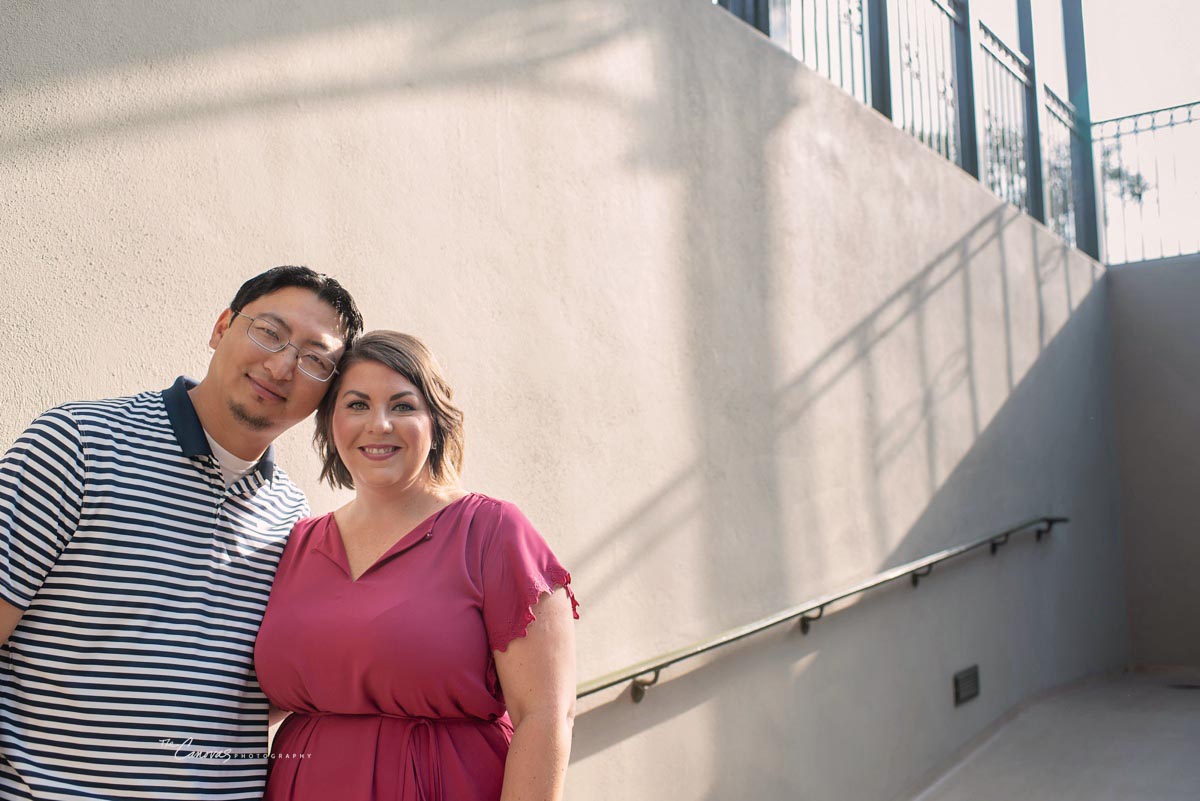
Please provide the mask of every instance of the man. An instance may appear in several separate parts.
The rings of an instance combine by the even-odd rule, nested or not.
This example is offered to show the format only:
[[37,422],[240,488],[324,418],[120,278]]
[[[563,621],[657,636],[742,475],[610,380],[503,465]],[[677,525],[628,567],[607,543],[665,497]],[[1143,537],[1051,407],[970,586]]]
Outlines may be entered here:
[[206,376],[198,385],[180,377],[170,389],[120,399],[66,404],[39,416],[0,461],[0,786],[0,799],[260,799],[265,779],[267,704],[253,674],[253,645],[277,563],[292,523],[309,512],[303,495],[274,463],[271,441],[316,410],[344,348],[361,332],[362,319],[351,297],[336,281],[303,267],[277,267],[246,282],[217,321],[209,342],[214,351]]

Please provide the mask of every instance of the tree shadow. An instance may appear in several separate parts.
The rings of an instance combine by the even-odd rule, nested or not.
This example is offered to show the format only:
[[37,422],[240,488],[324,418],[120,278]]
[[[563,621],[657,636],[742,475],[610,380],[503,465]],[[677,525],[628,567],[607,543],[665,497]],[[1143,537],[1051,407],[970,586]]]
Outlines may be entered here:
[[[631,704],[628,687],[615,689],[577,718],[575,762],[586,761],[621,743],[633,743],[622,768],[639,772],[636,744],[661,727],[711,727],[720,761],[708,798],[738,797],[749,785],[766,797],[828,797],[836,790],[853,797],[884,797],[919,781],[930,758],[916,744],[947,755],[1022,697],[1120,663],[1125,648],[1121,624],[1111,626],[1123,608],[1120,539],[1115,536],[1115,458],[1105,432],[1111,422],[1111,406],[1100,391],[1107,385],[1108,324],[1104,291],[1091,292],[1044,348],[958,466],[938,488],[925,513],[886,562],[894,565],[925,554],[934,539],[956,544],[997,530],[986,517],[1005,514],[990,508],[981,518],[976,507],[994,505],[993,488],[1011,483],[1012,511],[1019,516],[1042,512],[1071,514],[1071,524],[1040,543],[1017,538],[992,559],[985,550],[941,566],[915,591],[906,581],[893,584],[827,611],[806,637],[789,623],[697,659],[668,668],[639,705]],[[950,703],[929,704],[950,681],[946,670],[976,659],[990,683],[990,700],[955,718]],[[936,733],[907,743],[882,734],[908,727]],[[988,645],[980,649],[978,632],[959,620],[963,610],[987,631]],[[1049,439],[1054,452],[1044,459],[1037,447]],[[679,755],[680,767],[696,756]]]
[[[79,18],[79,25],[44,25],[40,8],[22,3],[11,7],[10,41],[15,45],[0,61],[6,80],[0,98],[9,125],[0,129],[0,155],[9,158],[74,147],[117,136],[142,135],[159,128],[374,97],[425,94],[443,88],[501,85],[573,102],[625,106],[629,99],[603,84],[574,79],[558,66],[577,56],[638,35],[637,19],[600,0],[499,0],[443,5],[415,1],[310,4],[298,9],[244,3],[202,4],[179,9],[162,7],[127,16],[90,4],[61,3],[60,13]],[[330,47],[321,40],[340,34],[334,46],[380,48],[379,34],[398,31],[403,31],[409,46],[390,52],[386,69],[376,65],[364,72],[352,58],[341,71],[302,70],[296,57],[298,49]],[[204,77],[222,62],[242,63],[240,86],[213,92]],[[136,35],[124,30],[132,17],[154,34]],[[136,77],[127,93],[112,92],[107,85]],[[250,56],[238,51],[252,47],[268,54]],[[270,65],[272,46],[283,64]],[[61,105],[64,89],[71,105]]]

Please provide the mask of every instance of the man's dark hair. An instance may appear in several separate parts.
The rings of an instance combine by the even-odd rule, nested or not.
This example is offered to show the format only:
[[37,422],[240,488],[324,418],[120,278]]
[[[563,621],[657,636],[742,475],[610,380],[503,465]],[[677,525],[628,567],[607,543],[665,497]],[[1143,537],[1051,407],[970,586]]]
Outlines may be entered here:
[[340,315],[345,335],[345,343],[348,348],[363,330],[363,318],[349,292],[334,278],[316,272],[305,266],[284,265],[272,268],[248,280],[241,286],[230,304],[230,309],[240,313],[245,306],[259,298],[281,289],[289,287],[301,287],[313,291],[319,299],[330,305]]

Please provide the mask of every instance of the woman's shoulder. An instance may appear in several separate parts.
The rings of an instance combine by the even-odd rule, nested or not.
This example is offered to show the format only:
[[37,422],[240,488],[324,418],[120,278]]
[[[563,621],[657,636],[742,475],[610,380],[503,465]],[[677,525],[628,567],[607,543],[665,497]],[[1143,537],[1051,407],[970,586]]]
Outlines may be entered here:
[[281,575],[288,573],[297,562],[304,560],[304,555],[316,548],[321,548],[328,540],[328,533],[333,517],[333,512],[318,516],[302,518],[293,525],[281,554],[276,575],[277,584]]
[[464,512],[469,512],[473,525],[493,529],[510,530],[514,528],[533,527],[516,503],[478,492],[468,492],[453,503],[463,506]]
[[292,527],[288,540],[289,545],[302,543],[310,539],[314,536],[320,536],[327,530],[334,518],[334,512],[329,512],[324,514],[300,519]]

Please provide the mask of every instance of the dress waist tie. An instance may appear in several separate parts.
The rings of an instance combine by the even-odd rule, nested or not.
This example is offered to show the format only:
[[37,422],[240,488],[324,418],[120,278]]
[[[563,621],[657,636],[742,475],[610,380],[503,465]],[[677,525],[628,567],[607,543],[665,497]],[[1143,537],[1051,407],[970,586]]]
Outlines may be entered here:
[[[426,718],[418,718],[408,729],[408,769],[414,786],[417,790],[419,801],[443,801],[442,765],[439,751],[436,746],[436,734],[430,720]],[[421,769],[423,765],[429,765],[428,788],[421,779],[422,775]]]
[[405,745],[407,778],[410,786],[415,789],[416,795],[411,801],[444,801],[441,758],[436,739],[435,722],[447,724],[466,723],[478,725],[487,722],[470,718],[432,718],[383,713],[354,714],[325,712],[297,712],[293,714],[317,718],[327,717],[372,718],[385,718],[408,722]]

